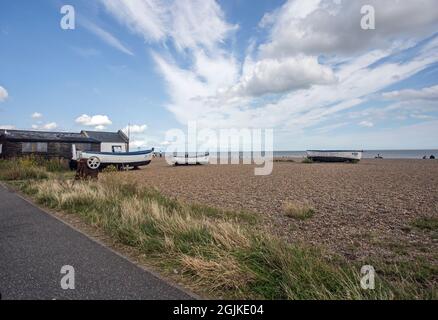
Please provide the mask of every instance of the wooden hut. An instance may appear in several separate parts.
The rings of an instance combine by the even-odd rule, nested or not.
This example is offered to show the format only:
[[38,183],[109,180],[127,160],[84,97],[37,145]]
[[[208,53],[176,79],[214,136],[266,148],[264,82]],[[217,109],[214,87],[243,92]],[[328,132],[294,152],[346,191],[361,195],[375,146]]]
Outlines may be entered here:
[[49,158],[53,157],[71,160],[72,156],[72,145],[74,144],[77,151],[100,151],[100,141],[87,137],[80,133],[58,132],[29,131],[21,130],[10,130],[0,129],[0,158],[13,158],[22,156],[33,155]]

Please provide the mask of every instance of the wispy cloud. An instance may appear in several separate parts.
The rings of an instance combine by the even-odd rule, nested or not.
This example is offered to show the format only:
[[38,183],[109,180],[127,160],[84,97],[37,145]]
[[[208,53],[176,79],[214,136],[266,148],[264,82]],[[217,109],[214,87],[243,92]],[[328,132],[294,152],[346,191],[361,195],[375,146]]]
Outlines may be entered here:
[[434,86],[420,89],[408,89],[396,91],[386,92],[381,95],[386,99],[395,100],[438,100],[438,85]]
[[0,102],[1,102],[5,101],[8,97],[8,93],[6,89],[4,87],[0,86]]
[[[133,56],[133,52],[129,49],[118,39],[113,35],[109,32],[103,29],[103,28],[92,22],[84,19],[83,19],[79,21],[82,26],[97,36],[103,41],[114,48],[126,54]],[[82,53],[84,53],[83,50]]]
[[133,32],[140,35],[147,41],[161,42],[171,39],[176,49],[181,50],[199,48],[205,48],[211,50],[216,49],[218,44],[223,42],[231,31],[236,30],[237,26],[229,24],[225,21],[223,12],[218,4],[213,0],[200,0],[186,1],[172,0],[168,1],[160,0],[101,0],[101,2],[108,11],[121,23],[125,25]]

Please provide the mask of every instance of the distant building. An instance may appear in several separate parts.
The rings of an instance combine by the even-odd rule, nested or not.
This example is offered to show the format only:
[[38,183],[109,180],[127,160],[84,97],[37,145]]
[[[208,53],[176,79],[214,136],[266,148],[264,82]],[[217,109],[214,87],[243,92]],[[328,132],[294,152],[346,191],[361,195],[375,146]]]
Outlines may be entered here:
[[92,131],[84,130],[80,133],[86,137],[91,138],[100,142],[100,152],[129,152],[129,140],[122,130],[120,130],[117,132],[112,132]]
[[74,144],[77,151],[100,151],[100,141],[94,139],[86,136],[80,133],[58,132],[29,131],[21,130],[10,130],[0,129],[0,158],[11,158],[29,155],[36,155],[49,158],[50,157],[64,158],[70,160],[72,157],[72,149]]

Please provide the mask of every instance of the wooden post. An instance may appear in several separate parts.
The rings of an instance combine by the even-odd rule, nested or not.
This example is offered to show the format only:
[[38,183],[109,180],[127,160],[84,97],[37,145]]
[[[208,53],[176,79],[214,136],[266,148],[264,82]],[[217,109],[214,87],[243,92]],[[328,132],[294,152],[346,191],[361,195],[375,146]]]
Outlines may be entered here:
[[77,168],[75,178],[75,180],[92,180],[90,179],[97,180],[98,178],[98,169],[90,169],[87,165],[87,159],[79,159],[77,163]]

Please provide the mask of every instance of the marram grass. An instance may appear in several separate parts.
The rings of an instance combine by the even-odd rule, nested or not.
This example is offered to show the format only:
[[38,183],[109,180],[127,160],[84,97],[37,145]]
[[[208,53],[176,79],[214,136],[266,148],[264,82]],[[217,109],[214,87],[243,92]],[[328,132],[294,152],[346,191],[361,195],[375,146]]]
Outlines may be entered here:
[[375,290],[365,290],[360,287],[360,266],[337,257],[330,257],[320,250],[300,244],[289,244],[269,234],[258,217],[241,212],[230,212],[202,206],[184,204],[166,197],[155,190],[142,188],[131,182],[121,180],[117,173],[101,175],[100,181],[76,182],[65,180],[36,180],[20,182],[20,188],[40,204],[50,208],[80,215],[86,222],[100,228],[121,243],[134,247],[143,252],[150,262],[161,269],[163,273],[175,274],[194,291],[211,297],[249,299],[253,298],[266,299],[373,299],[436,298],[436,293],[426,278],[420,285],[401,274],[391,274],[391,278],[377,276]]
[[[117,173],[102,174],[99,181],[73,182],[71,173],[63,171],[56,161],[48,162],[32,158],[15,161],[0,160],[0,180],[8,180],[43,206],[81,216],[85,222],[101,229],[120,243],[134,247],[145,255],[148,263],[160,269],[162,273],[176,277],[194,291],[203,295],[216,298],[259,299],[437,299],[437,267],[426,261],[417,261],[409,263],[390,263],[380,260],[368,263],[374,265],[377,272],[375,290],[365,290],[360,287],[360,265],[326,253],[317,248],[295,243],[289,244],[271,234],[261,216],[245,212],[226,211],[200,205],[185,204],[164,196],[155,190],[142,188],[129,181],[121,179]],[[309,218],[307,206],[288,205],[283,209],[293,218]]]

